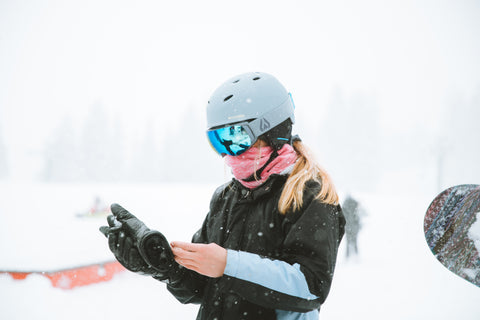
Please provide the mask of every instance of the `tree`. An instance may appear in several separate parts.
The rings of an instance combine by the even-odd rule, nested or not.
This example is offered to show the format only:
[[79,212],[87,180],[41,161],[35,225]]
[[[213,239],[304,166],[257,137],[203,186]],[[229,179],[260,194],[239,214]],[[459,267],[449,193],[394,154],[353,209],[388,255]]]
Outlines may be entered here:
[[125,134],[123,128],[123,124],[118,115],[117,115],[114,122],[113,122],[111,134],[108,135],[108,144],[106,148],[108,152],[109,172],[109,178],[113,181],[120,181],[128,179],[127,172],[127,168],[128,158],[127,156],[128,150],[126,150],[126,141]]
[[185,113],[184,117],[175,131],[164,140],[161,147],[161,151],[163,167],[162,179],[165,181],[190,182],[216,182],[224,180],[224,167],[222,159],[211,148],[206,137],[205,130],[205,125],[199,112],[191,105]]
[[121,157],[114,160],[110,150],[110,142],[112,141],[106,112],[102,104],[97,103],[92,106],[86,118],[81,135],[78,158],[80,161],[81,180],[96,181],[109,181],[113,180],[114,174],[111,169],[111,164],[115,161],[122,161]]
[[66,117],[55,130],[54,130],[47,143],[44,152],[44,167],[42,175],[42,178],[47,181],[73,181],[79,179],[79,171],[77,159],[78,153],[77,143],[75,134],[73,130],[73,124],[70,118]]
[[155,138],[154,130],[152,122],[150,120],[146,126],[146,130],[143,134],[143,138],[140,140],[135,142],[133,148],[133,152],[130,170],[130,179],[135,181],[150,182],[160,181],[162,172],[162,160],[159,153],[159,143]]

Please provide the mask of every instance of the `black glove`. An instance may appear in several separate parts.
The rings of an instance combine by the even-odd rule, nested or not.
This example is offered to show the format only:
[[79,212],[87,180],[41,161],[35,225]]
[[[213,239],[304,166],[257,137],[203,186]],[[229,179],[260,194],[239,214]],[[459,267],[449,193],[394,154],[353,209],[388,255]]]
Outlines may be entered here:
[[108,239],[109,247],[116,258],[125,268],[133,272],[148,275],[152,271],[150,267],[141,256],[137,248],[134,238],[124,230],[122,223],[116,220],[113,215],[109,215],[107,219],[109,226],[102,226],[100,230]]
[[118,204],[111,204],[111,210],[114,215],[107,218],[110,227],[105,226],[100,228],[101,232],[108,236],[110,249],[114,254],[118,261],[128,269],[134,272],[150,275],[159,280],[172,284],[180,280],[183,268],[175,262],[174,257],[169,244],[163,234],[155,230],[151,230],[141,221],[132,214]]

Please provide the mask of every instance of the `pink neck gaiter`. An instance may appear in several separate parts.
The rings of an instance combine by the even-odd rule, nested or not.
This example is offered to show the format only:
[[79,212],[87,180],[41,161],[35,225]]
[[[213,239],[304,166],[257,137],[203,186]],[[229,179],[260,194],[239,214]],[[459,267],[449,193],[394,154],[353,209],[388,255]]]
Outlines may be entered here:
[[278,152],[278,156],[269,163],[261,173],[257,180],[247,182],[243,180],[249,177],[266,164],[273,152],[272,147],[251,148],[239,156],[225,156],[225,161],[227,165],[231,167],[234,177],[247,188],[253,189],[264,183],[270,175],[280,173],[296,162],[297,155],[292,146],[286,143]]

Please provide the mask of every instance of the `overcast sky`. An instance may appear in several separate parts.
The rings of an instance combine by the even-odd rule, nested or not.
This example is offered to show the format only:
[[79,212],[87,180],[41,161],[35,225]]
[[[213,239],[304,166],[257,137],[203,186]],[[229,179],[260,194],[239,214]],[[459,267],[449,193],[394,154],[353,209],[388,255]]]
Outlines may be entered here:
[[133,130],[147,119],[152,119],[158,128],[165,129],[177,122],[189,106],[199,110],[199,121],[204,121],[203,110],[210,94],[222,82],[233,75],[250,71],[268,72],[278,77],[292,93],[296,103],[299,122],[313,125],[311,119],[322,116],[333,90],[340,88],[345,94],[359,94],[372,97],[381,109],[384,126],[401,130],[415,125],[437,111],[452,97],[461,96],[467,98],[480,90],[480,1],[194,1],[25,1],[1,0],[0,5],[0,127],[11,157],[21,157],[40,150],[46,138],[66,115],[81,121],[94,103],[100,103]]

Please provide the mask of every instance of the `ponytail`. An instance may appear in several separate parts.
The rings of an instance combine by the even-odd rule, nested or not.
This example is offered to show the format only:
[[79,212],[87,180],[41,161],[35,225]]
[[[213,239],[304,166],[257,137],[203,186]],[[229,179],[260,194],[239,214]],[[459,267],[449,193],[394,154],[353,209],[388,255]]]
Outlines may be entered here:
[[280,213],[283,214],[290,210],[297,210],[301,208],[303,203],[303,193],[305,185],[309,180],[317,181],[321,186],[320,192],[318,194],[315,198],[324,203],[335,205],[339,204],[339,199],[332,181],[328,173],[321,168],[316,162],[311,152],[301,141],[297,140],[292,144],[298,156],[298,158],[292,171],[285,184],[284,189],[280,197],[278,205]]

